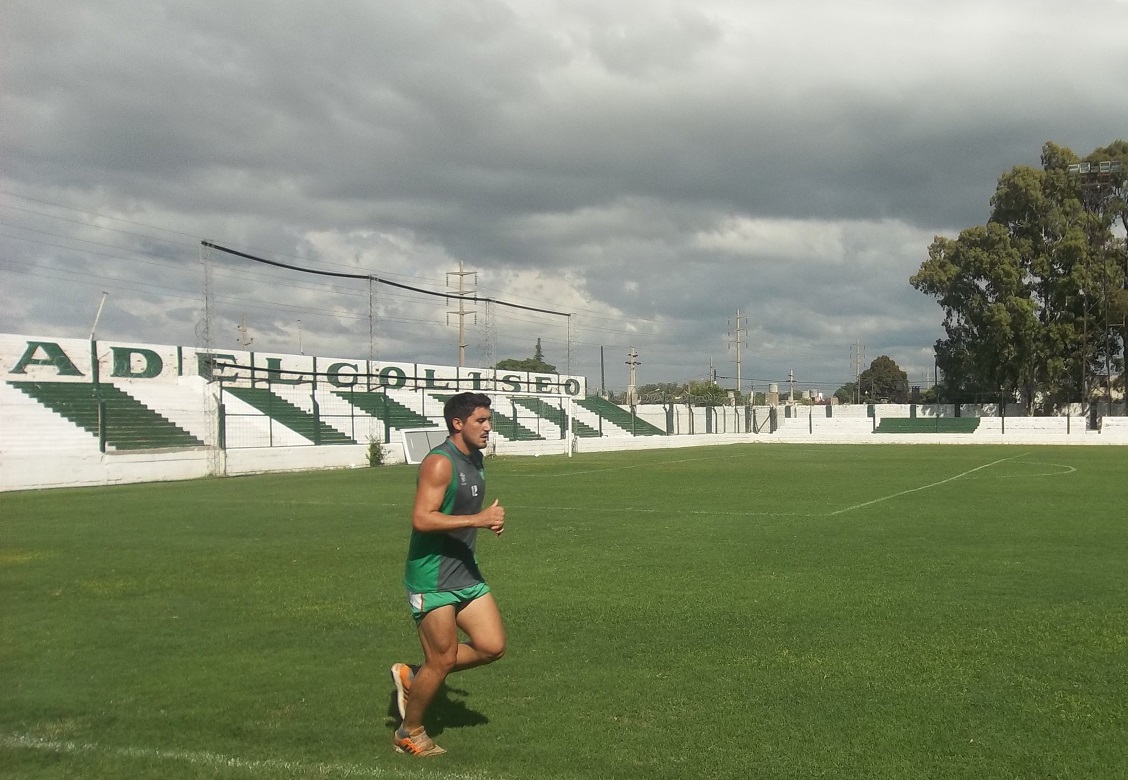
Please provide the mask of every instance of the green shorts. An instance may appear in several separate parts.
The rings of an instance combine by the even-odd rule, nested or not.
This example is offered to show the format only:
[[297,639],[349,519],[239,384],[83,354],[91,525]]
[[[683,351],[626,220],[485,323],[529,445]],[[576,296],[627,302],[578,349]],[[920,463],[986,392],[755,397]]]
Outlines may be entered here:
[[485,581],[468,587],[451,591],[442,591],[430,593],[415,593],[408,591],[408,599],[414,620],[418,624],[427,613],[437,608],[449,605],[454,605],[457,612],[467,604],[489,593],[490,589]]

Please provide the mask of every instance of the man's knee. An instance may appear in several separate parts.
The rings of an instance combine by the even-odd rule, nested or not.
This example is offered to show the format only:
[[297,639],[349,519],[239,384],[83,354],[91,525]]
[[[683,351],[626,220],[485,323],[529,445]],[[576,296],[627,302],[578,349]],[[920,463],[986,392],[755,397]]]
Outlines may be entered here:
[[455,644],[448,648],[445,647],[425,654],[425,663],[444,676],[450,673],[456,665],[457,659],[457,650],[458,646],[456,642]]
[[506,651],[506,642],[504,637],[493,638],[480,643],[475,643],[475,648],[483,657],[486,663],[492,663],[502,658]]

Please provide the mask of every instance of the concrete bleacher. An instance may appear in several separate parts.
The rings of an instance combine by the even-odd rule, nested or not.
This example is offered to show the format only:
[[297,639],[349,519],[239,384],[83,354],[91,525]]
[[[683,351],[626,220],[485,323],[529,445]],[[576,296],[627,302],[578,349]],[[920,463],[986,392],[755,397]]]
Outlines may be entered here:
[[623,408],[603,398],[596,396],[592,396],[581,399],[576,399],[576,404],[612,423],[625,432],[640,436],[666,436],[666,431]]
[[224,392],[221,397],[224,409],[224,437],[223,446],[229,449],[309,446],[312,441],[287,426],[276,424],[273,418],[262,413],[257,407],[235,395]]
[[969,417],[943,417],[921,418],[883,417],[879,421],[873,433],[882,434],[926,434],[930,433],[951,434],[970,434],[975,432],[979,425],[979,418]]
[[[384,392],[342,391],[338,390],[332,394],[344,401],[352,408],[359,410],[384,425],[394,429],[412,429],[439,426],[434,420],[413,409],[401,399],[393,396],[392,391]],[[412,392],[412,396],[418,395]]]
[[[536,414],[542,419],[554,425],[559,429],[565,425],[565,411],[558,406],[553,406],[536,397],[517,397],[513,399],[516,404],[522,406]],[[586,438],[597,437],[601,435],[597,429],[573,416],[572,421],[572,432],[577,436]]]
[[354,444],[358,443],[349,436],[327,424],[320,418],[265,388],[237,387],[228,387],[224,389],[225,395],[233,396],[315,444]]
[[0,419],[0,452],[15,459],[36,457],[42,454],[65,452],[97,452],[98,444],[97,435],[77,425],[4,381],[0,386],[0,405],[3,409]]
[[127,450],[196,447],[204,446],[204,442],[113,384],[109,383],[92,384],[71,382],[25,382],[9,381],[9,385],[96,437],[104,436],[106,446],[115,450]]
[[213,409],[214,405],[210,398],[214,392],[203,379],[197,376],[177,377],[173,382],[161,382],[118,380],[115,384],[147,407],[159,411],[161,415],[209,446],[214,444],[215,417]]

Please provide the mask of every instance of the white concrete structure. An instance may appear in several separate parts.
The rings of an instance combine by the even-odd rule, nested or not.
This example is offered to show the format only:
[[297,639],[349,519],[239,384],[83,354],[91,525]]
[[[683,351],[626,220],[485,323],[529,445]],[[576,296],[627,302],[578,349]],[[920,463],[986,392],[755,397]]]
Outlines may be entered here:
[[[0,334],[0,357],[8,374],[0,385],[0,490],[97,485],[328,468],[367,467],[371,442],[382,444],[387,464],[405,461],[402,429],[430,425],[442,429],[442,399],[460,389],[480,389],[493,397],[496,423],[490,453],[499,456],[555,455],[576,456],[595,452],[748,443],[771,444],[1101,444],[1128,445],[1128,418],[1105,416],[1098,430],[1086,430],[1083,418],[1075,416],[1044,418],[982,416],[973,433],[929,432],[929,421],[951,423],[955,409],[894,405],[693,408],[658,404],[637,406],[635,424],[623,408],[594,411],[579,406],[584,386],[581,379],[404,364],[381,364],[313,358],[229,353],[230,363],[210,379],[200,373],[201,353],[179,347],[120,345]],[[562,431],[559,422],[531,411],[542,401],[603,434],[592,438]],[[525,391],[566,384],[573,396],[519,398]],[[911,422],[912,433],[878,433],[883,419]],[[372,402],[382,396],[409,418],[402,422],[391,420],[388,409]],[[644,428],[644,422],[672,435],[631,436],[630,427]],[[136,428],[122,432],[120,421],[131,413],[141,418]],[[375,387],[355,386],[361,374]],[[264,413],[262,399],[278,407]],[[338,443],[314,445],[329,438]]]

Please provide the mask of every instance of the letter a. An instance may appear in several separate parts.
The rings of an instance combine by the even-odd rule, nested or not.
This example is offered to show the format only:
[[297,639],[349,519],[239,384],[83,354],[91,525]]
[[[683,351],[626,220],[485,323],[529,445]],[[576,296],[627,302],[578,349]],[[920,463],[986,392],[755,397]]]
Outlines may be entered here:
[[[10,373],[17,374],[26,374],[26,366],[33,365],[55,366],[60,376],[83,376],[82,373],[66,355],[57,343],[49,342],[28,342],[27,349]],[[35,354],[42,349],[46,357],[36,359]]]

